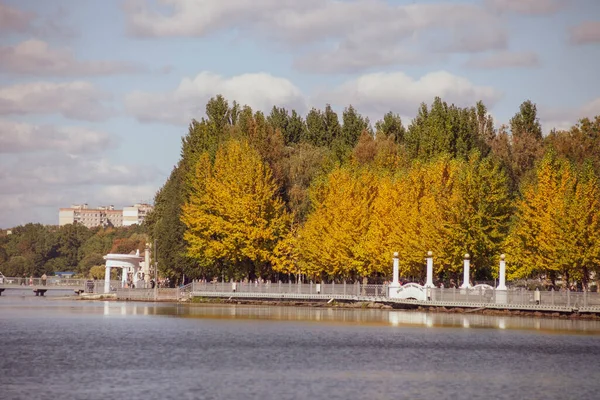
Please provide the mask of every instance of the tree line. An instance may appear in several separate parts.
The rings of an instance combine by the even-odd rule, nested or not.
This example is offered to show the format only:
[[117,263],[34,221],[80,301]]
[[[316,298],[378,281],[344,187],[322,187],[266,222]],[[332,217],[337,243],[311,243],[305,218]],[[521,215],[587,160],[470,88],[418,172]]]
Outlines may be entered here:
[[104,279],[104,261],[103,256],[109,253],[117,253],[126,254],[139,249],[142,255],[148,238],[144,226],[133,225],[129,227],[107,228],[99,227],[90,229],[80,224],[70,224],[62,226],[53,226],[31,223],[0,232],[0,271],[6,276],[13,277],[51,275],[57,272],[75,272],[77,276],[98,279]]
[[392,253],[399,251],[402,275],[419,279],[424,273],[424,253],[434,251],[437,279],[459,279],[464,253],[470,253],[474,280],[494,279],[499,254],[507,253],[509,279],[541,277],[588,283],[600,265],[600,205],[598,177],[600,173],[600,118],[582,120],[570,129],[543,135],[535,104],[526,100],[507,126],[496,127],[483,102],[463,109],[436,97],[431,105],[422,104],[407,128],[397,113],[389,112],[373,125],[351,105],[343,110],[341,117],[328,105],[323,110],[311,109],[305,117],[295,111],[275,106],[268,115],[217,96],[206,104],[206,117],[192,121],[182,141],[181,158],[155,197],[155,209],[147,218],[148,234],[158,242],[159,271],[170,278],[269,279],[287,279],[301,274],[315,281],[348,280],[389,277]]
[[0,231],[0,269],[6,276],[38,275],[60,271],[75,271],[81,276],[103,275],[102,256],[110,252],[125,253],[143,248],[148,239],[157,239],[159,273],[177,282],[183,277],[213,279],[297,279],[298,273],[316,281],[371,279],[389,279],[392,252],[399,251],[402,276],[422,279],[426,251],[434,251],[436,279],[460,279],[463,254],[470,253],[473,280],[495,279],[499,254],[507,253],[509,279],[545,277],[588,285],[600,267],[600,186],[600,117],[581,120],[569,129],[543,135],[535,104],[525,100],[507,126],[496,127],[483,102],[463,109],[436,97],[431,105],[422,104],[406,128],[399,115],[390,111],[374,124],[349,105],[340,116],[327,104],[324,110],[311,109],[306,116],[275,106],[268,115],[217,96],[206,103],[206,117],[191,122],[182,142],[180,159],[155,197],[155,208],[142,227],[88,229],[81,225],[53,226],[30,224],[13,228],[11,236]]

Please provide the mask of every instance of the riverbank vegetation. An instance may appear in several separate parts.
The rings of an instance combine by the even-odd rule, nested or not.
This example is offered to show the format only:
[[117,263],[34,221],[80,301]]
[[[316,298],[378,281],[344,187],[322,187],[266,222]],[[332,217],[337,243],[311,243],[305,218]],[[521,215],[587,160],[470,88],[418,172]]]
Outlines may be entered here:
[[13,229],[13,235],[0,235],[0,271],[9,276],[71,269],[88,276],[92,266],[103,263],[101,256],[109,252],[126,252],[143,247],[148,239],[157,241],[159,272],[173,281],[187,279],[295,279],[300,274],[313,281],[373,279],[380,281],[390,279],[392,254],[399,251],[401,275],[419,280],[423,277],[425,252],[433,250],[436,279],[460,281],[464,253],[470,253],[472,279],[480,281],[495,279],[500,254],[507,253],[508,279],[537,278],[587,285],[600,270],[600,117],[581,120],[568,130],[543,133],[534,102],[524,101],[508,125],[497,126],[482,102],[463,109],[437,98],[430,105],[422,104],[408,126],[392,111],[373,123],[350,105],[339,115],[328,105],[322,110],[312,108],[306,116],[275,106],[268,115],[217,96],[206,104],[206,117],[191,121],[182,142],[180,159],[155,197],[155,208],[142,227],[89,230],[81,226],[49,227],[31,224]]
[[96,268],[104,264],[103,256],[109,253],[122,253],[127,254],[138,249],[143,253],[147,239],[145,232],[145,227],[134,225],[130,227],[112,228],[97,228],[89,229],[83,225],[71,224],[58,227],[39,224],[28,224],[10,229],[10,234],[6,231],[0,232],[0,271],[6,276],[14,277],[31,276],[39,277],[43,274],[51,275],[57,272],[71,272],[80,277],[88,277],[98,279],[104,279],[104,267]]
[[482,102],[463,109],[436,98],[431,105],[422,105],[408,127],[391,111],[373,124],[349,105],[340,116],[328,105],[324,110],[313,109],[303,118],[296,112],[274,106],[269,116],[218,96],[206,104],[206,118],[192,121],[182,143],[181,159],[155,198],[155,211],[148,218],[149,234],[158,241],[159,266],[167,276],[212,279],[284,279],[301,274],[314,281],[372,278],[389,279],[392,252],[399,251],[401,275],[420,279],[424,272],[424,254],[429,250],[434,252],[436,277],[457,280],[461,276],[463,254],[470,253],[473,279],[487,280],[495,278],[500,254],[507,253],[509,279],[545,277],[587,283],[600,266],[600,118],[584,119],[567,131],[553,131],[543,136],[535,104],[526,100],[507,126],[496,127]]

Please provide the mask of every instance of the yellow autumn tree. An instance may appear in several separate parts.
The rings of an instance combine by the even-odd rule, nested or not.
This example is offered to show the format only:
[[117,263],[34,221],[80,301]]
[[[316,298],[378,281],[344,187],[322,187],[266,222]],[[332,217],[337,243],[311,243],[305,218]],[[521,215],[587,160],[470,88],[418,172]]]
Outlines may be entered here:
[[392,266],[392,257],[394,252],[399,250],[402,243],[402,239],[399,234],[398,224],[404,224],[405,221],[401,220],[399,215],[404,207],[402,193],[398,182],[398,178],[390,174],[385,174],[378,179],[378,186],[377,195],[373,201],[369,227],[365,239],[365,250],[367,255],[371,260],[376,270],[388,276],[391,276]]
[[566,238],[570,244],[572,261],[574,265],[573,278],[580,281],[587,288],[591,273],[600,273],[600,183],[591,164],[586,164],[579,175],[577,185],[572,198],[572,203],[569,208],[565,219],[570,230],[566,230]]
[[490,159],[484,158],[474,152],[468,160],[460,161],[444,155],[430,162],[415,162],[410,170],[397,176],[385,176],[380,179],[378,193],[373,203],[371,221],[366,243],[369,255],[391,275],[391,260],[394,251],[399,252],[401,275],[410,278],[423,278],[425,271],[425,253],[430,250],[434,252],[434,271],[437,276],[457,278],[463,267],[463,255],[467,252],[471,253],[474,273],[483,276],[489,275],[491,267],[500,250],[508,230],[511,207],[507,178],[498,165]]
[[542,274],[549,274],[554,277],[560,272],[560,268],[543,248],[549,246],[543,242],[550,243],[555,242],[557,233],[554,218],[563,212],[564,201],[561,197],[565,195],[568,188],[567,182],[571,173],[563,174],[565,167],[565,162],[558,161],[552,155],[547,155],[539,164],[536,169],[536,175],[534,181],[523,187],[521,197],[516,203],[516,218],[507,242],[507,249],[509,254],[507,275],[507,279],[514,279],[538,276]]
[[184,237],[187,243],[187,253],[190,257],[211,262],[224,262],[235,267],[238,277],[247,276],[251,279],[256,276],[269,274],[273,251],[279,240],[287,234],[291,219],[284,207],[284,203],[277,195],[278,188],[274,181],[269,167],[265,165],[257,151],[244,141],[230,140],[219,147],[212,166],[207,153],[202,156],[196,167],[196,178],[192,184],[192,192],[188,201],[184,205],[181,219],[187,228]]
[[306,270],[301,268],[301,266],[298,261],[299,259],[298,238],[297,233],[297,227],[293,226],[289,231],[286,236],[279,240],[273,251],[272,257],[273,271],[280,273],[297,275],[300,274],[307,274]]
[[400,259],[400,272],[402,276],[416,278],[424,277],[425,267],[425,256],[428,250],[434,251],[436,259],[436,270],[441,271],[448,263],[445,251],[445,214],[450,198],[457,169],[456,163],[449,157],[443,156],[431,163],[415,162],[410,170],[397,176],[385,176],[380,179],[378,194],[373,203],[370,227],[366,240],[366,247],[369,255],[384,273],[391,275],[391,261],[393,253],[398,251]]
[[524,189],[522,198],[517,204],[517,218],[509,238],[511,257],[510,261],[509,278],[545,276],[553,281],[561,277],[565,282],[580,281],[587,285],[591,271],[597,270],[600,263],[600,188],[597,177],[589,166],[577,172],[569,162],[552,154],[547,154],[537,167],[535,181]]
[[313,210],[298,234],[298,243],[301,268],[308,274],[316,277],[324,275],[346,279],[368,276],[373,273],[373,260],[367,256],[364,243],[369,224],[371,205],[377,193],[377,178],[366,169],[356,171],[342,167],[334,170],[320,182],[314,185],[310,193]]

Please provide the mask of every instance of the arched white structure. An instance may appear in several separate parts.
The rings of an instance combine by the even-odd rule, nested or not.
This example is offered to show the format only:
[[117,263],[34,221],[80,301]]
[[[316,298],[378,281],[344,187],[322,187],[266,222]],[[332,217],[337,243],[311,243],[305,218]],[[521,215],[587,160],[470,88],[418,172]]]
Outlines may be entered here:
[[470,288],[473,291],[483,291],[489,290],[493,291],[494,289],[495,288],[490,285],[486,284],[478,284]]
[[144,258],[139,256],[139,251],[137,255],[115,254],[109,254],[103,257],[106,261],[105,266],[105,278],[104,293],[110,293],[110,272],[111,268],[122,268],[121,282],[123,287],[127,282],[128,274],[132,273],[132,281],[137,287],[138,281],[142,279],[141,272],[142,267],[140,263]]
[[399,299],[414,299],[422,301],[425,301],[427,298],[426,288],[425,287],[415,283],[408,283],[398,288],[394,288],[389,291],[389,297]]

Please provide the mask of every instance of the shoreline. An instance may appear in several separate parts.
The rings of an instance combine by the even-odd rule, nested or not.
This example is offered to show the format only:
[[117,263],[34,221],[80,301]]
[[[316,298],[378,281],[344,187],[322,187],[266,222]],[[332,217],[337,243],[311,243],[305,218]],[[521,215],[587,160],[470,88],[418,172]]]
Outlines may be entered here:
[[222,305],[227,306],[236,305],[293,307],[345,309],[359,309],[400,310],[408,312],[427,312],[461,314],[477,314],[495,316],[511,316],[537,318],[570,319],[579,320],[600,320],[600,314],[596,313],[563,312],[551,311],[536,311],[501,309],[484,307],[474,308],[435,306],[431,306],[378,302],[329,301],[309,301],[258,299],[235,299],[195,297],[190,299],[175,300],[171,299],[155,300],[117,299],[115,294],[100,294],[96,295],[89,295],[82,297],[78,296],[70,299],[96,301],[115,301],[184,304],[191,305]]
[[425,306],[378,302],[351,302],[335,301],[331,303],[315,301],[283,301],[244,299],[236,299],[234,300],[209,298],[195,298],[190,301],[184,301],[179,303],[201,304],[247,305],[275,306],[292,307],[325,308],[364,309],[397,310],[412,312],[428,312],[443,313],[466,314],[478,314],[494,316],[513,316],[543,318],[569,319],[588,320],[600,320],[600,315],[592,313],[554,312],[510,310],[506,309],[478,308],[449,307],[437,306]]

